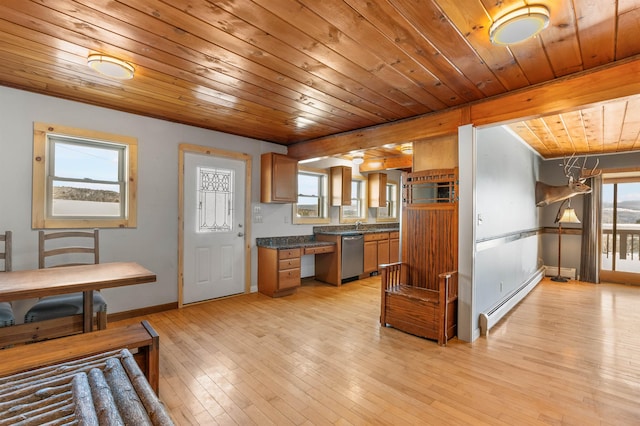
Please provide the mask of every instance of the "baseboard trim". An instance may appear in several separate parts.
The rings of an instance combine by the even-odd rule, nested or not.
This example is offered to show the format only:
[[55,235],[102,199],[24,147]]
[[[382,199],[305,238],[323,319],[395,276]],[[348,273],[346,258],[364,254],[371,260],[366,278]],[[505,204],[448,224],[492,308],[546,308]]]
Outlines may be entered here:
[[114,322],[128,319],[152,314],[175,309],[178,309],[178,302],[173,302],[167,304],[151,306],[133,310],[108,314],[108,322]]
[[540,283],[544,276],[544,267],[541,267],[535,272],[519,287],[513,291],[487,311],[480,314],[479,319],[480,334],[483,336],[487,336],[490,329],[497,323],[513,308],[519,303]]

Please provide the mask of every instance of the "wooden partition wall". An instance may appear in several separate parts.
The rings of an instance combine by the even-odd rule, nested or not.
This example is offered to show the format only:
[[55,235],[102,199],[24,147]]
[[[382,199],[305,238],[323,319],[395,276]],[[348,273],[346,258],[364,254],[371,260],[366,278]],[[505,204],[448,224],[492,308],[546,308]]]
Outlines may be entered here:
[[410,285],[438,290],[438,274],[457,270],[458,234],[458,168],[407,173],[403,175],[402,241],[402,261],[411,266]]

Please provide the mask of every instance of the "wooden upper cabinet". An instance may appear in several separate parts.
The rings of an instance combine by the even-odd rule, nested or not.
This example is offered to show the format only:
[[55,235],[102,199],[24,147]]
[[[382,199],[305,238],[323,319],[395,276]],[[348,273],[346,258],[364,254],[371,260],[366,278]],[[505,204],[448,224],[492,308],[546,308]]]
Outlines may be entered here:
[[269,152],[261,155],[261,203],[297,203],[297,197],[298,161],[295,159],[282,154],[274,153]]
[[352,169],[348,166],[335,166],[330,168],[331,192],[331,206],[347,206],[351,205],[351,191]]
[[369,173],[368,178],[368,207],[385,207],[387,201],[386,199],[387,191],[386,187],[387,183],[387,175],[384,173]]

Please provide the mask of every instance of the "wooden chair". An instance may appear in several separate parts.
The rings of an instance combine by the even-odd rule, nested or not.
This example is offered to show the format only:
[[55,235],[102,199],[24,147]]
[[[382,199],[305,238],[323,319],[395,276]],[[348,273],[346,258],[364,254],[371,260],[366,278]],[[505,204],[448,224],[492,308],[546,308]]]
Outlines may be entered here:
[[[99,263],[99,235],[97,229],[93,231],[63,231],[47,233],[39,230],[39,268],[60,267],[95,263]],[[25,323],[30,323],[83,314],[83,294],[79,292],[63,295],[43,297],[25,313]],[[101,330],[107,328],[107,303],[99,291],[95,291],[93,296],[94,302],[94,308],[97,318],[97,328]],[[61,242],[47,244],[48,241],[64,239],[69,244],[74,244],[79,239],[89,241],[88,245],[74,246],[64,246]],[[50,249],[50,244],[55,245]]]
[[[0,241],[4,241],[4,251],[0,253],[0,259],[4,260],[3,272],[8,272],[12,270],[11,260],[12,261],[11,255],[12,249],[12,231],[5,231],[5,233],[0,235]],[[10,326],[15,324],[14,316],[11,304],[8,302],[0,302],[0,327]]]
[[457,302],[458,288],[456,271],[438,274],[436,289],[432,289],[424,282],[423,286],[411,285],[410,275],[411,271],[407,264],[399,262],[391,264],[382,265],[381,288],[381,312],[380,321],[383,326],[390,326],[405,332],[430,339],[437,340],[440,345],[445,345],[448,340],[457,334]]

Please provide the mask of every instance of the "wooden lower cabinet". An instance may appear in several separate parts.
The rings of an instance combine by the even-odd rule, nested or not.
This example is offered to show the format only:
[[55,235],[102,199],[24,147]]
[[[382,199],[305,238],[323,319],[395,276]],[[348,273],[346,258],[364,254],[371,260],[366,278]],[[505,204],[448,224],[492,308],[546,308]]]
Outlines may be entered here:
[[389,263],[395,263],[400,261],[400,248],[399,231],[389,232]]
[[369,274],[379,270],[379,265],[382,264],[389,263],[390,256],[389,245],[389,232],[383,232],[381,233],[370,233],[364,235],[364,273]]
[[331,243],[333,250],[325,254],[317,255],[315,257],[315,279],[323,282],[337,286],[341,286],[341,253],[342,255],[341,239],[341,235],[323,234],[316,235],[316,240]]
[[[389,263],[390,254],[389,247],[390,249],[389,238],[383,240],[379,240],[377,250],[378,250],[377,257],[378,257],[377,261],[377,265]],[[378,269],[378,266],[375,267]]]
[[268,296],[275,297],[284,296],[295,292],[301,283],[301,249],[279,249],[263,247],[258,247],[258,291]]
[[364,241],[364,254],[363,271],[365,274],[369,274],[372,272],[377,270],[378,248],[378,241]]

